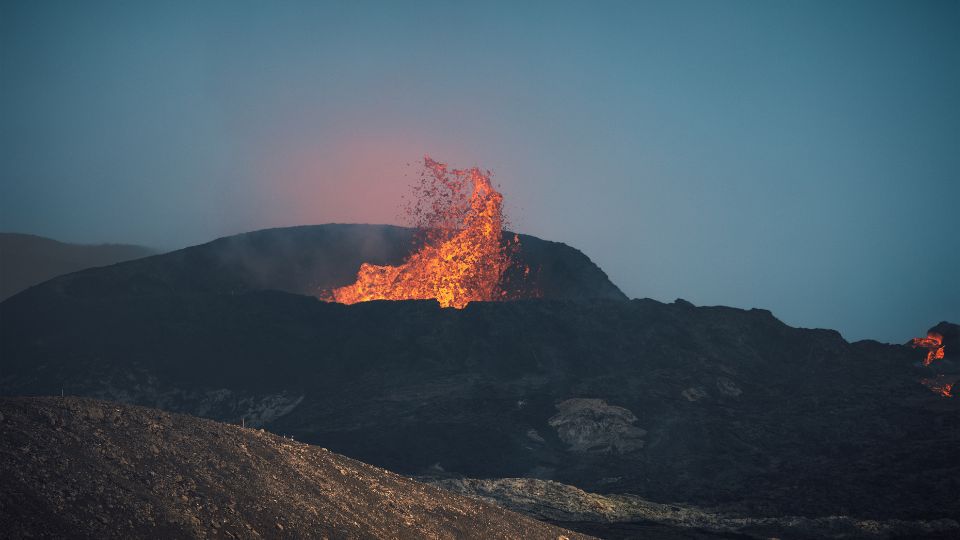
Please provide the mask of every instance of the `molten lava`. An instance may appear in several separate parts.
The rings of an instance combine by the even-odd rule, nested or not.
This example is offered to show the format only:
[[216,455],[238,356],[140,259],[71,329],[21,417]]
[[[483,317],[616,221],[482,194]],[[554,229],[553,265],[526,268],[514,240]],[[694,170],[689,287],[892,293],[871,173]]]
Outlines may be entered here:
[[953,398],[952,389],[956,382],[957,381],[947,381],[943,375],[941,375],[934,379],[927,378],[921,379],[921,383],[933,392],[945,398]]
[[943,339],[942,335],[934,332],[928,332],[927,338],[914,338],[910,344],[915,348],[924,348],[928,350],[927,355],[923,362],[925,366],[929,365],[935,360],[943,359],[945,355],[945,348],[942,343]]
[[464,308],[470,301],[487,301],[503,299],[507,294],[501,287],[501,279],[511,263],[511,255],[518,245],[517,236],[511,244],[502,242],[503,223],[502,196],[490,183],[490,174],[475,167],[468,169],[449,169],[446,164],[424,157],[425,170],[413,205],[407,210],[416,222],[423,246],[399,266],[385,266],[363,263],[353,284],[334,289],[329,293],[334,301],[347,304],[374,300],[436,299],[443,307]]

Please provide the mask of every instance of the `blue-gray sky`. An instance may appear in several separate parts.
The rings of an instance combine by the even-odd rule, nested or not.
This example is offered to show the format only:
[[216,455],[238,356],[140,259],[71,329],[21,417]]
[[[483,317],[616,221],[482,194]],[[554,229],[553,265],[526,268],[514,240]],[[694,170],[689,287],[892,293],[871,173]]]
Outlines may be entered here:
[[327,222],[395,222],[412,163],[426,153],[457,166],[477,165],[494,170],[515,229],[578,247],[596,261],[629,296],[770,309],[789,325],[837,328],[847,337],[901,342],[943,319],[960,320],[960,1],[493,2],[2,2],[0,12],[0,230],[27,232],[78,242],[117,241],[173,248],[262,227]]

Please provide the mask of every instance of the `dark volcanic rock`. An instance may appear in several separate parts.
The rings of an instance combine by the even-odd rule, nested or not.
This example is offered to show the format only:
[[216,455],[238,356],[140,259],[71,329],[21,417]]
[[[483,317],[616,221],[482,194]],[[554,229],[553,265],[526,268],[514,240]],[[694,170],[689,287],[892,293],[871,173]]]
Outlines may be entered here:
[[79,398],[5,398],[0,400],[0,526],[4,538],[493,538],[588,538],[475,500],[438,489],[315,447],[256,430],[149,409]]
[[[931,519],[960,516],[960,478],[956,450],[960,437],[960,400],[939,397],[918,382],[931,370],[919,364],[926,351],[874,342],[847,343],[834,331],[789,328],[764,311],[696,307],[650,301],[530,301],[470,304],[465,310],[440,309],[435,302],[377,302],[345,306],[280,292],[75,297],[42,286],[0,304],[0,391],[5,394],[71,394],[105,397],[237,422],[242,419],[392,470],[412,474],[432,469],[478,477],[534,476],[605,493],[633,493],[661,503],[675,501],[732,509],[751,515],[849,515],[861,518]],[[570,400],[582,400],[591,407],[570,407]],[[953,361],[949,356],[936,369],[948,369]]]

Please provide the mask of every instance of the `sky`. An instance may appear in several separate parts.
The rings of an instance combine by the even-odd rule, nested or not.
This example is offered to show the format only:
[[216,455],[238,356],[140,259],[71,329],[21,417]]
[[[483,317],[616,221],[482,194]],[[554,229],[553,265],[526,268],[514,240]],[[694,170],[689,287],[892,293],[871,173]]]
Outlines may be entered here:
[[513,229],[574,246],[592,258],[628,296],[769,310],[790,325],[837,329],[847,338],[902,342],[942,320],[960,321],[960,1],[673,1],[493,2],[100,2],[0,1],[0,231],[34,233],[76,243],[123,242],[173,249],[259,228],[331,222],[399,223],[401,201],[424,154],[457,166],[479,166],[494,171]]

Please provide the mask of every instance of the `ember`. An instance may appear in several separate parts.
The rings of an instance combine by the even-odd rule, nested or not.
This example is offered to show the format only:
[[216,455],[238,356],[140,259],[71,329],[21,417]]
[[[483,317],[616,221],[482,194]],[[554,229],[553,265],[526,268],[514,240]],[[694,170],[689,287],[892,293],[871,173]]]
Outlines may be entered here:
[[517,236],[510,242],[502,242],[503,223],[502,196],[490,183],[491,172],[477,169],[449,169],[446,164],[424,157],[425,169],[419,186],[415,187],[415,202],[406,209],[417,227],[422,247],[399,266],[385,266],[362,263],[355,283],[329,291],[332,301],[348,304],[374,300],[435,299],[444,307],[464,308],[470,301],[487,301],[504,299],[508,294],[501,288],[501,279],[511,263],[511,256],[519,245]]
[[943,359],[945,355],[945,348],[942,343],[943,338],[940,334],[933,332],[928,332],[927,338],[914,338],[910,344],[915,348],[924,348],[928,350],[927,355],[923,362],[925,366],[929,365],[935,360]]

